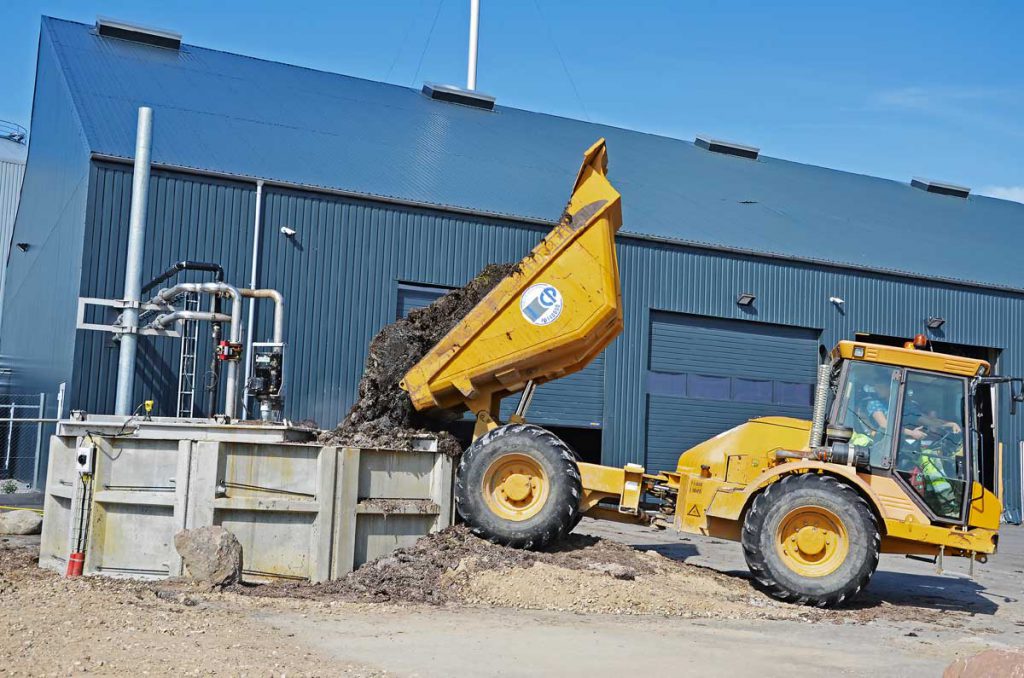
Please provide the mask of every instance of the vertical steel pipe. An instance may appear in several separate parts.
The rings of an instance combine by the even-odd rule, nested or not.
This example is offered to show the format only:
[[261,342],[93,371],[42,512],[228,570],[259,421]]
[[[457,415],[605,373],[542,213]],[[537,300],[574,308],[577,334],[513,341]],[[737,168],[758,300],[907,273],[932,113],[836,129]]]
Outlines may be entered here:
[[477,74],[477,65],[478,43],[480,4],[480,0],[471,0],[467,74],[467,90],[476,90]]
[[140,107],[138,113],[137,133],[125,278],[123,298],[128,304],[123,313],[122,320],[125,331],[121,336],[118,365],[115,415],[130,415],[132,411],[132,400],[138,337],[137,330],[141,290],[150,168],[152,133],[152,108]]

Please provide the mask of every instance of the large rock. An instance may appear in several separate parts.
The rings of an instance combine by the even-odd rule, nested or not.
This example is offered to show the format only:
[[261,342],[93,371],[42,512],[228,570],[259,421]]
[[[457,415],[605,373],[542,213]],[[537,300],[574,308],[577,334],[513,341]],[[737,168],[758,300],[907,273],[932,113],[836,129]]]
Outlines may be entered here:
[[40,533],[42,525],[42,516],[35,512],[30,510],[15,510],[1,513],[0,514],[0,534],[11,535],[31,535]]
[[236,537],[221,526],[212,526],[178,532],[174,538],[175,549],[183,558],[186,574],[191,580],[200,585],[212,588],[218,588],[239,582],[241,578],[242,564],[242,548]]
[[960,658],[948,666],[943,674],[943,678],[987,678],[997,676],[1001,678],[1024,678],[1024,651],[1016,650],[999,650],[992,649],[983,651],[968,658]]

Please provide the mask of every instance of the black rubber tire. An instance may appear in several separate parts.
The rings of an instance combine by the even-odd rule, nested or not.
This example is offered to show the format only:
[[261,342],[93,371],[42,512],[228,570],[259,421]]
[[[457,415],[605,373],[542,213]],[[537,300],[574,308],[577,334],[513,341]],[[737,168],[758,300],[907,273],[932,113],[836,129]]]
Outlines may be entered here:
[[[744,520],[741,540],[747,564],[756,583],[768,594],[784,602],[821,607],[834,607],[852,599],[866,586],[878,564],[881,540],[876,519],[866,501],[853,488],[831,476],[805,473],[786,477],[770,485],[755,498]],[[843,521],[850,541],[847,558],[833,573],[819,577],[802,576],[786,566],[777,549],[777,531],[782,520],[789,512],[801,506],[819,506],[829,510]]]
[[[474,442],[463,454],[457,471],[455,497],[458,514],[476,535],[498,544],[525,549],[539,549],[565,536],[578,521],[582,482],[574,453],[565,443],[552,433],[538,426],[527,424],[510,424],[492,430]],[[503,455],[511,453],[525,454],[535,460],[543,469],[549,481],[549,491],[546,502],[535,515],[524,521],[509,520],[494,513],[484,500],[483,479],[488,466]]]

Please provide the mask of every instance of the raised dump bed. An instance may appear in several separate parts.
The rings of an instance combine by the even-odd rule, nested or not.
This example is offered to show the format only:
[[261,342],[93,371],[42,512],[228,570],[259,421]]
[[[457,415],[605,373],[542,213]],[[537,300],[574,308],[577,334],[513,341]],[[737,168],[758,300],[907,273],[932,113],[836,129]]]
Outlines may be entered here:
[[581,370],[613,340],[622,330],[622,306],[614,237],[622,221],[620,196],[606,179],[606,149],[602,139],[586,152],[566,213],[557,227],[518,264],[517,271],[503,280],[407,374],[402,383],[417,410],[466,407],[475,414],[495,416],[502,397],[523,389],[529,381],[540,384]]
[[[243,575],[246,580],[298,579],[316,582],[341,577],[356,567],[451,524],[452,459],[435,451],[402,451],[317,445],[308,431],[280,426],[224,425],[205,420],[153,419],[122,427],[123,417],[90,416],[86,421],[61,421],[51,442],[39,565],[63,572],[84,530],[85,574],[157,578],[182,575],[182,563],[173,546],[173,535],[181,529],[220,525],[234,533],[243,546]],[[79,448],[92,442],[96,450],[93,474],[83,477],[75,465]]]

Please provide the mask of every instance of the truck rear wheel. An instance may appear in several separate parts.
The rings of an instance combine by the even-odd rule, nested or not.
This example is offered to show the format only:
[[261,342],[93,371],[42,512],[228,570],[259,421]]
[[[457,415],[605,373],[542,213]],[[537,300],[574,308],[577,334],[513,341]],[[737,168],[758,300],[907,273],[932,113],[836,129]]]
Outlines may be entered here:
[[575,456],[568,446],[553,434],[540,427],[527,424],[511,424],[494,429],[475,441],[462,456],[457,473],[455,498],[459,515],[475,534],[498,544],[529,549],[541,548],[567,534],[578,521],[582,484]]
[[836,606],[853,597],[866,585],[879,563],[880,536],[875,518],[865,500],[851,487],[830,476],[806,473],[787,477],[770,485],[754,499],[745,519],[741,539],[747,564],[756,582],[769,594],[783,601],[820,607]]

